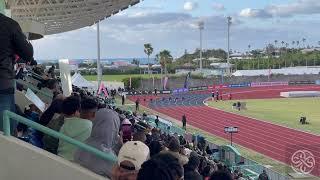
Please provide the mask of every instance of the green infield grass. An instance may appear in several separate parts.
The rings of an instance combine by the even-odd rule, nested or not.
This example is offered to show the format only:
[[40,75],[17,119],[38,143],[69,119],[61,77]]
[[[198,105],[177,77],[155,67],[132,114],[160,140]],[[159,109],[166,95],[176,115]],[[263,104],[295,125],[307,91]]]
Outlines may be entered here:
[[[243,110],[239,111],[232,108],[232,104],[237,101],[227,101],[209,102],[209,106],[211,106],[223,110],[258,119],[278,124],[292,128],[317,134],[320,134],[320,98],[280,98],[278,99],[267,99],[241,100],[241,102],[246,102],[247,110]],[[310,124],[305,125],[301,125],[299,122],[300,116],[305,116]]]

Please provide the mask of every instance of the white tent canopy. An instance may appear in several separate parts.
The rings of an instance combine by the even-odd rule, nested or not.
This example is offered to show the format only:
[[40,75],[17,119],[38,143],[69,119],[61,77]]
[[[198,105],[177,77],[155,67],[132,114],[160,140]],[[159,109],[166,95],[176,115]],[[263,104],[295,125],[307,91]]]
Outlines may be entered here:
[[60,33],[73,30],[92,25],[100,20],[115,14],[118,12],[138,3],[139,3],[139,0],[3,0],[7,3],[7,7],[11,8],[11,13],[12,17],[19,22],[31,21],[35,21],[40,23],[45,26],[45,35]]
[[72,85],[76,86],[80,88],[91,88],[95,86],[94,84],[88,81],[84,78],[79,73],[75,73],[72,77],[71,79]]

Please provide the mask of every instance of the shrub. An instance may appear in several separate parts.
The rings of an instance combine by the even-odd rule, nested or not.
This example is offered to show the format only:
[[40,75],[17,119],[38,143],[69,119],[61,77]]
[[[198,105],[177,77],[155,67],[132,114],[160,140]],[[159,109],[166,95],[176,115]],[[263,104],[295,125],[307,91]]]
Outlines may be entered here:
[[[135,88],[136,89],[140,87],[142,78],[140,77],[131,77],[131,88]],[[123,81],[125,87],[128,88],[129,88],[130,84],[130,77],[128,77],[122,80],[122,83]]]

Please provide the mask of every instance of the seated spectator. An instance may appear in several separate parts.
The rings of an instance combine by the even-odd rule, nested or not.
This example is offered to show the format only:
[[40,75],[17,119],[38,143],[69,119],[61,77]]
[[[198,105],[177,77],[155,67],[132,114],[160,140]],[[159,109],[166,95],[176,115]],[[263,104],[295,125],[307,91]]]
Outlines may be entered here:
[[[60,134],[61,133],[74,139],[83,142],[88,139],[91,133],[92,127],[92,121],[95,117],[95,113],[97,109],[97,103],[95,106],[91,106],[92,101],[86,99],[82,101],[81,118],[79,117],[80,115],[79,110],[80,112],[80,98],[72,96],[67,98],[63,102],[62,107],[63,109],[63,113],[65,117],[65,121],[63,125],[60,130]],[[64,141],[59,140],[58,155],[66,159],[71,161],[74,159],[74,155],[76,147]],[[82,119],[85,117],[86,119]]]
[[83,119],[85,119],[93,121],[95,119],[97,110],[98,108],[98,103],[95,99],[91,98],[82,98],[81,105],[80,117]]
[[183,178],[183,169],[179,162],[179,160],[174,156],[170,154],[166,153],[160,153],[149,160],[142,164],[141,168],[138,174],[137,180],[179,180]]
[[150,157],[152,157],[160,153],[164,148],[163,144],[161,144],[161,141],[152,141],[152,143],[151,141],[149,145],[150,153]]
[[[38,131],[21,123],[19,123],[17,127],[18,132],[17,134],[19,138],[23,139],[31,144],[40,148],[43,148],[42,138],[42,134]],[[28,109],[25,109],[24,113],[24,117],[30,120],[38,123],[39,121],[40,116],[41,112],[34,104],[30,104]],[[18,112],[21,113],[21,112],[22,111]]]
[[[41,115],[39,123],[44,126],[47,126],[50,121],[55,118],[57,118],[57,116],[56,114],[58,114],[62,113],[62,107],[63,99],[57,99],[53,101],[52,102],[51,104],[45,112]],[[55,115],[56,117],[54,117]]]
[[112,175],[112,180],[136,180],[137,178],[138,172],[140,169],[143,163],[149,159],[149,154],[150,152],[148,147],[143,143],[139,141],[129,141],[122,146],[119,152],[117,165],[113,168]]
[[49,68],[48,73],[48,74],[51,78],[55,78],[55,66],[53,65]]
[[202,180],[202,176],[199,174],[198,169],[198,168],[200,164],[200,160],[198,156],[199,155],[194,155],[190,156],[188,163],[184,166],[184,180]]
[[123,121],[121,125],[121,130],[123,141],[124,143],[128,141],[131,141],[132,139],[132,131],[131,122],[127,119],[123,120]]
[[153,141],[157,141],[160,140],[160,130],[156,128],[153,128],[151,131],[151,138]]
[[[62,113],[62,108],[63,100],[61,99],[55,99],[49,107],[43,114],[40,119],[40,124],[41,124],[48,127],[49,128],[56,131],[60,131],[61,128],[64,123],[64,116]],[[54,154],[57,154],[57,151],[59,143],[59,139],[53,137],[46,134],[44,134],[42,138],[43,146],[44,149]]]
[[217,171],[215,172],[211,175],[210,180],[233,180],[231,174],[227,171]]
[[263,172],[259,175],[258,180],[269,180],[269,178],[265,170],[263,170]]
[[[118,136],[120,124],[119,118],[116,112],[108,109],[101,109],[97,111],[95,120],[93,122],[93,126],[91,135],[85,142],[85,143],[102,151],[109,153],[112,153],[115,157],[116,155],[113,148],[118,142]],[[75,154],[74,161],[84,167],[100,175],[107,177],[111,177],[112,168],[114,164],[111,162],[103,160],[93,154],[81,149],[78,149]]]
[[144,132],[143,131],[139,131],[133,134],[133,141],[140,141],[144,143],[146,142],[146,136]]
[[175,138],[171,138],[170,143],[169,141],[168,148],[170,150],[166,151],[161,151],[164,153],[168,153],[174,156],[178,159],[181,166],[183,166],[188,163],[188,158],[185,156],[179,153],[180,151],[180,145],[179,141]]
[[205,179],[203,180],[209,180],[211,174],[213,170],[211,166],[209,165],[207,165],[204,169],[202,173],[203,178]]

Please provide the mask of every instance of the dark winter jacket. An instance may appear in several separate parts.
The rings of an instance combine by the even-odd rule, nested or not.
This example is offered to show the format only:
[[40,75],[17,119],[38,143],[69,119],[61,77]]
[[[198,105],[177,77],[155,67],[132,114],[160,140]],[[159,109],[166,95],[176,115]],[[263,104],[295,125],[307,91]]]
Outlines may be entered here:
[[0,13],[0,81],[1,85],[0,89],[0,93],[14,93],[14,89],[13,80],[15,77],[14,67],[15,59],[15,55],[17,55],[21,58],[28,62],[34,62],[33,57],[33,48],[31,44],[27,41],[25,36],[22,31],[18,23],[12,19],[7,17]]

